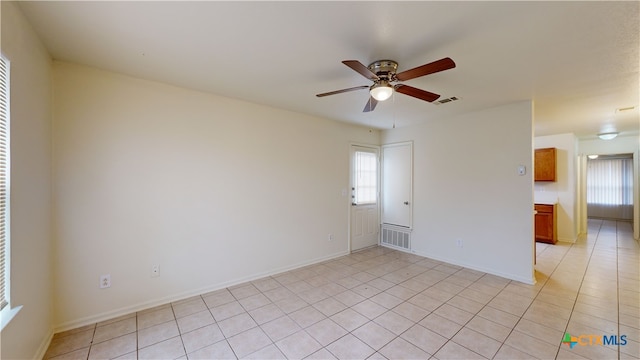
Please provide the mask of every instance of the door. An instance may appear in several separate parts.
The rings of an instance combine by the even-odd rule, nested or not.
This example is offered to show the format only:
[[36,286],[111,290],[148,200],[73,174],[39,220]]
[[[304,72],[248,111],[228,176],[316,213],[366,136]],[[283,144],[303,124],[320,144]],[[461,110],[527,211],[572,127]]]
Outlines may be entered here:
[[375,147],[358,146],[354,145],[351,148],[351,216],[351,227],[350,225],[351,247],[352,252],[353,251],[378,244],[379,222],[379,207],[378,203],[379,185],[379,149]]
[[382,223],[412,228],[412,143],[409,142],[382,146]]

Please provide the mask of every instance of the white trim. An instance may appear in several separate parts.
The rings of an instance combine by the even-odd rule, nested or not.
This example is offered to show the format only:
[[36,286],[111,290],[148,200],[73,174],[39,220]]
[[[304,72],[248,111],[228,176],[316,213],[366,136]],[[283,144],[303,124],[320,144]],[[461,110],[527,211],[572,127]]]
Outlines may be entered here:
[[[398,142],[397,143],[385,144],[381,146],[380,159],[381,168],[380,173],[380,184],[381,192],[384,187],[384,176],[382,175],[385,171],[383,167],[384,161],[384,149],[387,148],[406,146],[408,145],[410,148],[410,159],[409,190],[410,191],[409,198],[409,224],[408,228],[413,230],[413,200],[414,191],[413,187],[414,167],[414,143],[412,139],[408,141]],[[383,215],[384,206],[383,202],[383,198],[381,195],[380,200],[380,222],[384,224]],[[396,224],[390,224],[393,225],[398,225]]]
[[53,339],[54,333],[54,329],[52,328],[51,327],[47,336],[40,345],[35,354],[33,358],[34,359],[44,359],[44,357]]
[[57,333],[108,320],[121,316],[177,301],[219,290],[248,282],[290,271],[343,256],[348,255],[349,251],[342,251],[326,256],[265,272],[256,274],[249,276],[190,291],[175,294],[133,305],[124,307],[60,324],[55,327],[54,332]]
[[1,322],[0,331],[14,318],[23,306],[12,307],[11,298],[11,90],[11,61],[0,51],[0,56],[5,64],[6,71],[5,76],[7,81],[6,86],[6,125],[5,153],[6,171],[6,177],[5,181],[6,185],[5,202],[6,206],[5,210],[4,225],[5,230],[4,245],[4,288],[0,289],[3,293],[4,299],[6,301],[4,309],[0,312]]
[[[576,243],[577,239],[558,237],[557,241],[571,244]],[[580,236],[579,234],[578,237]]]
[[[377,170],[378,174],[377,179],[377,194],[378,200],[377,202],[378,224],[381,220],[381,181],[381,145],[368,144],[357,142],[350,142],[348,147],[349,171],[347,191],[347,207],[348,221],[347,225],[348,253],[352,253],[352,238],[351,227],[352,203],[353,201],[351,197],[353,180],[353,152],[355,147],[367,148],[376,150],[378,161],[378,165]],[[378,238],[378,245],[380,242]]]
[[1,311],[0,312],[0,331],[2,331],[9,322],[19,313],[23,306],[11,307],[10,303]]

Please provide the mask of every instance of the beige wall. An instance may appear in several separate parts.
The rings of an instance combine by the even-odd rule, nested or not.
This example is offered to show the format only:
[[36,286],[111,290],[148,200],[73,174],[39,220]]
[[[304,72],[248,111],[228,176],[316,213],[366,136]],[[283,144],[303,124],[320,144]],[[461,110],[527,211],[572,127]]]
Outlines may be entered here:
[[573,133],[535,137],[534,142],[535,149],[556,147],[556,182],[535,182],[534,189],[534,201],[543,203],[554,202],[558,202],[557,211],[557,235],[559,241],[570,242],[574,243],[577,239],[578,233],[577,181],[577,139]]
[[[349,142],[379,144],[380,132],[328,120],[65,63],[54,62],[54,164],[56,241],[55,270],[56,325],[67,328],[199,293],[303,264],[347,253],[348,248],[348,216]],[[112,288],[98,289],[98,279],[101,274],[111,274]],[[160,277],[150,277],[153,264],[160,264]],[[333,241],[328,241],[328,234],[334,234]]]
[[42,356],[52,332],[51,286],[52,282],[51,269],[51,154],[51,74],[50,57],[14,2],[1,1],[1,42],[2,52],[11,61],[11,124],[10,128],[11,154],[11,298],[12,306],[23,305],[22,309],[1,333],[1,350],[3,359],[26,359]]
[[[532,163],[532,103],[527,101],[470,113],[454,118],[429,121],[421,125],[384,131],[382,141],[386,144],[412,140],[414,144],[413,217],[412,249],[418,254],[528,283],[534,282],[533,261],[533,186]],[[518,176],[518,165],[525,165],[528,169],[526,176]],[[457,238],[463,241],[463,248],[456,247]]]

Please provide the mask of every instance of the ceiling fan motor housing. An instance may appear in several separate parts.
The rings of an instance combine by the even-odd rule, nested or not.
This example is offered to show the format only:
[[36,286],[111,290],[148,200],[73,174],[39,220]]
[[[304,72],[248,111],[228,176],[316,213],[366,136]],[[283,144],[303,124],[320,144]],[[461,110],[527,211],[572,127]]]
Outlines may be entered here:
[[395,81],[395,75],[398,67],[398,63],[392,60],[379,60],[372,63],[368,66],[368,69],[375,74],[382,80],[391,81]]

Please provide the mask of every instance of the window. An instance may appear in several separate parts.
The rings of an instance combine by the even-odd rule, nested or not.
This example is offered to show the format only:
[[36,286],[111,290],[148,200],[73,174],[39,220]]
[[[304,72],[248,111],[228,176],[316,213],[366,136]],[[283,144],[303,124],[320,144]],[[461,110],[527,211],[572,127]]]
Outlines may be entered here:
[[4,56],[0,55],[0,310],[4,310],[9,304],[9,218],[9,149],[9,62]]
[[377,200],[377,156],[375,152],[360,151],[356,151],[354,161],[354,202],[359,205],[366,204],[375,204]]
[[626,155],[600,156],[596,159],[588,159],[587,178],[587,213],[589,217],[630,220],[633,214],[633,169],[632,154]]

